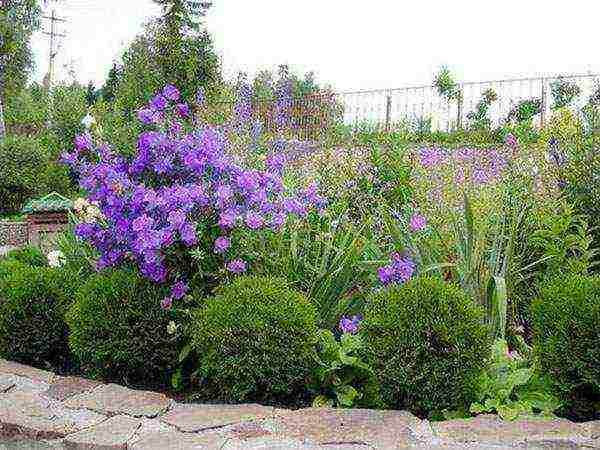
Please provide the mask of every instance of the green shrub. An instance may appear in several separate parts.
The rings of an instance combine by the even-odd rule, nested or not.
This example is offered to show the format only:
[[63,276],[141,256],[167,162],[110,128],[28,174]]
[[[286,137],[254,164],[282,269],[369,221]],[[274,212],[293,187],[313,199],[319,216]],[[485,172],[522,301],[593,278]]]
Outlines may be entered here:
[[36,247],[31,246],[27,246],[22,248],[12,250],[7,253],[6,258],[14,260],[26,265],[34,267],[43,267],[47,266],[47,260],[43,253]]
[[7,260],[6,264],[10,265],[9,270],[0,283],[0,356],[16,361],[41,367],[49,365],[56,367],[66,363],[68,355],[67,335],[68,331],[63,317],[73,296],[73,292],[77,286],[77,280],[70,274],[58,269],[26,266],[15,260]]
[[564,400],[568,402],[566,413],[575,418],[600,418],[600,277],[592,277],[584,275],[569,275],[556,278],[541,287],[539,296],[532,304],[532,314],[534,333],[534,351],[542,371],[551,376]]
[[205,381],[205,392],[216,399],[240,402],[245,401],[256,401],[266,403],[296,403],[304,400],[305,390],[315,363],[316,323],[316,309],[305,296],[290,289],[283,280],[265,277],[241,277],[221,290],[216,297],[207,301],[205,306],[198,311],[194,321],[192,343],[195,350],[200,356],[200,371]]
[[429,277],[418,277],[401,286],[396,286],[372,295],[366,310],[362,330],[365,338],[367,359],[377,375],[381,388],[382,399],[389,408],[400,409],[405,408],[420,416],[435,416],[445,409],[454,410],[465,408],[474,398],[478,380],[490,351],[488,331],[483,324],[483,312],[456,284],[447,284],[440,279]]
[[34,139],[22,137],[14,137],[8,136],[0,142],[0,213],[9,213],[19,211],[27,199],[38,194],[43,187],[40,184],[40,175],[45,171],[48,160],[46,152],[40,148],[39,143]]
[[117,270],[104,272],[91,276],[78,292],[75,301],[67,313],[66,320],[70,330],[69,343],[70,348],[85,372],[92,377],[134,384],[148,383],[152,386],[165,386],[169,381],[180,349],[177,334],[168,334],[167,327],[174,315],[171,311],[163,310],[160,305],[161,300],[165,293],[162,289],[144,279],[133,271]]

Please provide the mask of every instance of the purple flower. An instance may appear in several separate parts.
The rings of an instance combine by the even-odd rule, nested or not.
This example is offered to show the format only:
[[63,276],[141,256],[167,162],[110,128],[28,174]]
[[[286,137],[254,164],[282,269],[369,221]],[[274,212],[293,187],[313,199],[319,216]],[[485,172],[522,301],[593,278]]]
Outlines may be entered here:
[[223,236],[216,238],[214,245],[214,252],[217,253],[223,253],[227,251],[230,247],[231,246],[231,242],[229,238]]
[[264,220],[262,216],[254,212],[249,212],[246,214],[245,221],[246,225],[250,228],[254,230],[260,229],[264,224]]
[[286,162],[286,158],[284,153],[273,153],[266,159],[266,163],[268,170],[277,173],[282,173]]
[[442,151],[436,148],[423,148],[419,151],[420,161],[422,166],[426,168],[430,168],[438,165],[443,159],[443,155]]
[[164,88],[162,93],[165,98],[172,101],[178,101],[180,97],[180,93],[178,89],[174,86],[171,84],[167,84]]
[[411,278],[415,270],[415,264],[409,257],[401,255],[397,253],[392,253],[392,263],[378,269],[378,275],[380,282],[384,285],[395,283],[400,284],[404,283]]
[[247,268],[246,262],[240,259],[230,261],[227,265],[227,270],[231,272],[236,274],[240,274],[245,272]]
[[413,232],[420,231],[424,230],[427,224],[427,222],[426,218],[422,215],[418,213],[414,213],[411,217],[409,223],[409,229]]
[[140,121],[145,124],[148,125],[152,124],[154,121],[154,116],[155,112],[151,109],[145,108],[138,110],[137,116]]
[[506,145],[511,148],[514,149],[516,149],[519,145],[518,141],[515,136],[511,133],[508,133],[506,136],[505,141]]
[[183,118],[188,118],[190,115],[190,109],[188,105],[184,103],[180,103],[176,105],[176,109],[179,116]]
[[161,300],[161,308],[164,309],[169,309],[172,307],[173,297],[169,296],[165,297]]
[[200,87],[196,95],[196,104],[197,102],[198,106],[202,106],[204,103],[205,99],[205,95],[204,88]]
[[351,318],[344,316],[340,319],[339,326],[340,329],[343,333],[356,334],[358,331],[360,323],[362,320],[362,316],[356,315]]
[[77,150],[81,151],[82,150],[90,150],[92,146],[92,141],[91,137],[89,133],[85,133],[75,137],[74,143]]
[[178,281],[180,282],[175,283],[172,288],[171,291],[171,296],[175,299],[179,299],[183,298],[188,291],[188,287],[187,284],[182,281]]
[[160,111],[164,110],[167,106],[167,101],[165,97],[161,94],[157,94],[156,96],[151,99],[150,106],[155,110]]

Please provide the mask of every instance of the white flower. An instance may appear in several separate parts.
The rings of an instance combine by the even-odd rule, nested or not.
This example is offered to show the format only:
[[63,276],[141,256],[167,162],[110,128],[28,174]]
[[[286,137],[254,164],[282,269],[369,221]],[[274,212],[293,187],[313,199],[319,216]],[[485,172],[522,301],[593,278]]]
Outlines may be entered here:
[[94,205],[90,205],[86,208],[85,212],[84,217],[85,222],[90,223],[94,223],[97,219],[101,219],[103,216],[98,206]]
[[84,127],[89,130],[92,125],[96,123],[96,122],[93,116],[88,112],[88,114],[83,118],[81,122]]
[[65,263],[65,257],[63,253],[59,250],[52,250],[54,251],[50,251],[47,255],[48,263],[50,267],[57,268],[61,266]]
[[74,202],[73,206],[76,212],[79,213],[83,212],[83,210],[87,208],[89,204],[89,202],[84,198],[79,198],[74,201]]
[[170,335],[175,334],[177,330],[177,326],[174,321],[170,321],[167,326],[167,333]]

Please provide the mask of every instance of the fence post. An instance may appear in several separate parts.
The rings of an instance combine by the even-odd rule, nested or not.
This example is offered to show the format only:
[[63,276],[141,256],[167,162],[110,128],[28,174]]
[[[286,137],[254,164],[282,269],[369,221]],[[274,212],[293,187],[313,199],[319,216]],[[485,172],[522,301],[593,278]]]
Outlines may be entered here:
[[545,124],[546,108],[547,99],[545,78],[542,78],[541,81],[542,84],[541,89],[541,115],[540,128],[544,128]]
[[461,88],[458,92],[457,99],[457,129],[460,130],[462,129],[462,119],[463,99],[463,92]]
[[385,131],[388,132],[390,131],[391,112],[392,100],[391,95],[387,94],[386,105],[386,112],[385,127]]

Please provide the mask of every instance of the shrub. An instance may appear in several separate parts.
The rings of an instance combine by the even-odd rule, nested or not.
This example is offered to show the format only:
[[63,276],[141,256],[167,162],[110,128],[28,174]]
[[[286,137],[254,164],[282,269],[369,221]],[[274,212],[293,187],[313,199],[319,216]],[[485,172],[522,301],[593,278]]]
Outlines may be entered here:
[[47,266],[47,260],[43,253],[36,247],[30,246],[21,248],[10,251],[6,254],[7,259],[11,259],[19,262],[25,265],[36,267],[42,267]]
[[258,277],[242,277],[226,286],[197,313],[193,326],[192,345],[200,356],[200,373],[204,376],[206,392],[216,398],[235,402],[248,401],[287,403],[297,402],[303,395],[315,362],[316,324],[316,308],[301,294],[291,290],[285,282],[276,278]]
[[578,418],[600,418],[600,277],[592,277],[584,275],[560,276],[543,285],[537,298],[532,304],[532,316],[534,332],[534,352],[543,371],[552,377],[563,399],[567,401],[568,414]]
[[4,358],[44,368],[49,362],[54,368],[66,363],[68,354],[67,336],[68,332],[64,319],[64,315],[78,282],[72,275],[57,269],[26,266],[15,260],[10,266],[10,271],[3,279],[0,285],[0,355]]
[[445,409],[462,409],[474,398],[478,379],[484,368],[482,362],[489,356],[490,346],[487,329],[483,324],[483,312],[457,285],[444,283],[441,279],[430,277],[418,277],[401,286],[378,292],[371,298],[366,310],[362,330],[365,338],[367,359],[375,371],[381,386],[382,398],[386,405],[395,409],[406,408],[422,417],[435,415]]
[[34,139],[21,137],[9,137],[0,141],[0,212],[9,213],[18,211],[29,197],[37,195],[40,191],[39,175],[45,170],[47,162],[47,155],[40,147],[38,142]]
[[150,380],[161,386],[168,382],[179,352],[177,335],[169,335],[166,328],[174,315],[171,311],[162,309],[160,305],[161,289],[131,271],[123,270],[114,270],[94,275],[82,286],[66,316],[66,320],[70,330],[69,346],[84,371],[94,378],[101,378],[135,384]]

